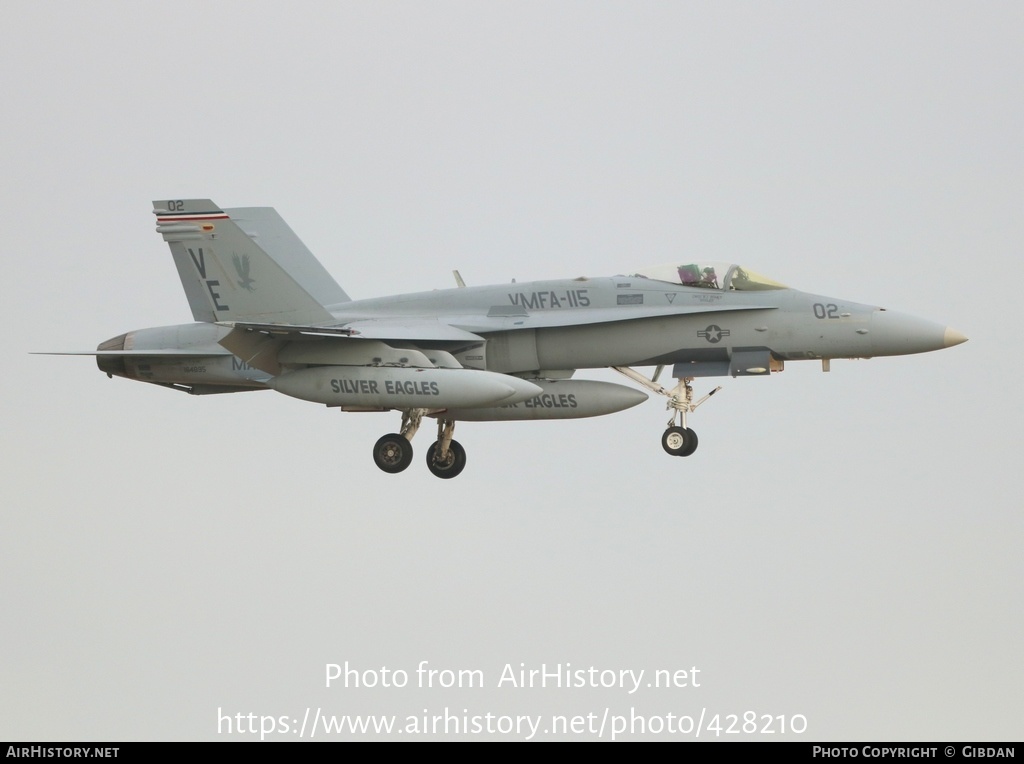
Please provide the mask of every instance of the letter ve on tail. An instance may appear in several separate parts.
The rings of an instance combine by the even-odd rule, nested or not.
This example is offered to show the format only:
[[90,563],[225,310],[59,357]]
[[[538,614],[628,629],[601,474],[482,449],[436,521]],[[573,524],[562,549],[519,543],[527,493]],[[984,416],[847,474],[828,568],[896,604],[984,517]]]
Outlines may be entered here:
[[166,200],[154,202],[154,213],[157,217],[157,230],[169,244],[176,267],[195,319],[203,322],[238,321],[299,324],[327,323],[333,320],[330,312],[305,289],[223,210],[209,200]]

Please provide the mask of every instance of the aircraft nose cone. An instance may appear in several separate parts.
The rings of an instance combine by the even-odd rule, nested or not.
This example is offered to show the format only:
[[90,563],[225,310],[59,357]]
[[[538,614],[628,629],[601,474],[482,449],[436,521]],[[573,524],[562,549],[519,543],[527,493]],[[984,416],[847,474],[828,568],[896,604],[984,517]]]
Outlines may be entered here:
[[968,337],[962,333],[950,327],[946,327],[944,334],[944,347],[948,348],[962,343],[967,341]]
[[871,319],[870,334],[875,355],[901,355],[928,352],[945,348],[958,344],[967,339],[962,334],[943,325],[913,316],[894,311],[876,310]]

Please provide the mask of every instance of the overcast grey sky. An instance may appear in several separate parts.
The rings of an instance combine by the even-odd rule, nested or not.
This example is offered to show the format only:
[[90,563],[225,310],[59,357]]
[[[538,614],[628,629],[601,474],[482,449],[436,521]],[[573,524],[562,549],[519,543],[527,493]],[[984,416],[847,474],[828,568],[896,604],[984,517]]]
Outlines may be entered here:
[[[0,283],[8,321],[0,492],[0,739],[66,740],[249,739],[218,733],[218,712],[301,720],[307,707],[328,714],[603,715],[765,715],[807,718],[802,740],[1020,740],[1024,732],[1021,487],[1021,339],[1024,5],[1009,2],[705,3],[93,3],[74,8],[6,1],[0,32],[0,171],[6,276]],[[688,460],[666,457],[658,441],[667,416],[660,400],[595,421],[460,425],[469,465],[457,480],[437,481],[419,463],[396,477],[377,471],[368,452],[398,416],[343,414],[271,393],[195,398],[99,374],[91,359],[30,356],[28,351],[86,349],[130,329],[189,321],[190,314],[166,246],[153,230],[150,199],[208,197],[225,206],[274,205],[354,299],[451,286],[454,267],[472,284],[619,273],[644,263],[697,258],[738,261],[797,288],[885,306],[949,324],[970,336],[968,344],[925,356],[789,366],[771,379],[734,379],[691,419],[702,447]],[[700,669],[700,688],[519,689],[496,685],[506,664],[619,670]],[[410,688],[324,688],[325,663],[410,671]],[[480,670],[484,688],[413,689],[420,660],[436,668]],[[620,382],[609,371],[580,376]]]

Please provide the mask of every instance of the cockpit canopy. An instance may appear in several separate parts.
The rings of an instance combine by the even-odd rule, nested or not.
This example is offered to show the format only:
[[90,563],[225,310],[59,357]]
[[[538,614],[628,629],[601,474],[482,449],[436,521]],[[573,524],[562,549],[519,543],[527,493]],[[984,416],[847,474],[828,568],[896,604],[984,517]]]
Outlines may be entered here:
[[632,278],[641,278],[657,280],[685,286],[726,291],[757,291],[787,289],[787,286],[742,267],[734,264],[718,262],[690,262],[678,265],[664,264],[641,269],[631,275]]

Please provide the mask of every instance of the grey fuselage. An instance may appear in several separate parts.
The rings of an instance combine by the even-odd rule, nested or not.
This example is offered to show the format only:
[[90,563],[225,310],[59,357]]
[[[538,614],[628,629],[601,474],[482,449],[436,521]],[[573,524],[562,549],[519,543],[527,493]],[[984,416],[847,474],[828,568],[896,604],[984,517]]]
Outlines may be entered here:
[[[447,289],[347,302],[328,306],[338,327],[352,327],[353,338],[370,337],[398,346],[441,349],[451,353],[463,367],[529,376],[562,378],[577,369],[671,364],[677,377],[745,375],[747,365],[735,363],[736,358],[751,359],[757,374],[780,368],[785,360],[859,358],[925,352],[957,344],[943,325],[877,307],[785,288],[748,291],[711,289],[643,278],[624,276],[545,281]],[[177,357],[99,357],[100,368],[109,373],[164,384],[185,384],[198,393],[263,388],[270,375],[253,368],[217,344],[230,330],[214,324],[201,323],[139,330],[103,343],[109,350],[142,351],[176,348]],[[464,338],[454,339],[441,330],[433,339],[422,331],[425,322],[464,331]]]
[[330,307],[342,325],[356,319],[434,318],[486,338],[486,367],[494,372],[521,373],[547,369],[576,369],[727,361],[735,349],[765,348],[778,360],[856,358],[924,352],[946,347],[946,327],[877,307],[785,288],[754,291],[723,291],[634,277],[604,277],[450,289],[358,301]]

